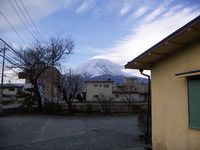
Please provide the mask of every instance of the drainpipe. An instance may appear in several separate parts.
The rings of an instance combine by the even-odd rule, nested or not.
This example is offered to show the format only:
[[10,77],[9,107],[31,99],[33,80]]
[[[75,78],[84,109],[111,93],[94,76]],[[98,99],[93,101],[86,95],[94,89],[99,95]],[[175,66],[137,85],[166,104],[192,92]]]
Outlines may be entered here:
[[143,69],[138,70],[140,71],[140,73],[148,78],[148,91],[147,100],[148,104],[147,111],[147,124],[146,131],[147,129],[146,142],[146,147],[147,145],[146,149],[151,149],[151,79],[149,75],[143,73]]

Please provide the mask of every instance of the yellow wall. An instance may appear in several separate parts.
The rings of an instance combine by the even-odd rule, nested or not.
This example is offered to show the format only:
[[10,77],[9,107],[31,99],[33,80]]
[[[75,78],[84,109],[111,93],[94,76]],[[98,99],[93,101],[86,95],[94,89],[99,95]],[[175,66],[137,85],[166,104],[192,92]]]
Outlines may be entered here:
[[174,53],[158,62],[153,66],[151,71],[152,77],[152,134],[153,149],[156,150],[200,150],[200,130],[190,129],[188,125],[188,106],[187,83],[186,78],[178,78],[174,75],[177,73],[194,70],[200,70],[200,41],[197,41],[190,46],[184,49],[179,49],[178,52]]

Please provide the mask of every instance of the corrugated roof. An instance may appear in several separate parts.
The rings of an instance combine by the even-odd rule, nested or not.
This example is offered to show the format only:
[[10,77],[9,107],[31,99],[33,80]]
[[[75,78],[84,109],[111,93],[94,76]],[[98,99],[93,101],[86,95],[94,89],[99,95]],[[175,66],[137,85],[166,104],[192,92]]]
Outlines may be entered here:
[[125,66],[125,68],[130,69],[143,69],[147,70],[151,69],[152,64],[168,55],[169,54],[177,50],[181,50],[182,48],[186,46],[193,41],[194,41],[200,38],[200,16],[197,17],[188,23],[171,34],[156,44],[140,55],[134,59],[130,62],[128,62]]

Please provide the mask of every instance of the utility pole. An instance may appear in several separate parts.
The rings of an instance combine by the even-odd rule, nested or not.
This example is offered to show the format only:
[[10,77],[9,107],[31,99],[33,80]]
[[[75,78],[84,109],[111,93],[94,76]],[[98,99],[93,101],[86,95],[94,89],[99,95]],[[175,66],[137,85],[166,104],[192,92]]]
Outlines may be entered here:
[[54,66],[55,66],[54,62],[55,58],[55,54],[54,50],[55,50],[53,46],[52,53],[52,65],[50,69],[51,69],[51,102],[54,102],[54,95],[55,97],[54,92],[54,85],[55,79]]
[[5,58],[5,53],[6,47],[5,44],[3,50],[2,48],[3,52],[3,54],[2,58],[3,56],[2,61],[2,68],[1,81],[0,97],[0,113],[4,112],[3,111],[3,86],[4,72]]

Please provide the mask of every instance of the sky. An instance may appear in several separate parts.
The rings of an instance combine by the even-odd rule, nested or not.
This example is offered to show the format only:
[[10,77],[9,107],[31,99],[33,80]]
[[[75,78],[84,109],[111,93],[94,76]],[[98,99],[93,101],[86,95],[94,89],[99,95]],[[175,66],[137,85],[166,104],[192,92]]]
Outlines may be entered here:
[[198,0],[0,0],[0,36],[15,48],[23,47],[29,45],[36,37],[42,40],[46,40],[53,36],[59,35],[65,38],[72,38],[75,42],[75,47],[72,54],[63,61],[64,67],[69,68],[74,68],[90,59],[97,58],[102,58],[110,60],[119,64],[124,65],[155,44],[191,20],[200,15],[200,4]]

